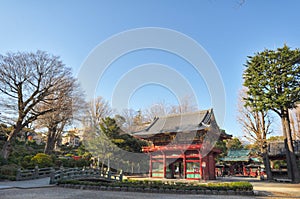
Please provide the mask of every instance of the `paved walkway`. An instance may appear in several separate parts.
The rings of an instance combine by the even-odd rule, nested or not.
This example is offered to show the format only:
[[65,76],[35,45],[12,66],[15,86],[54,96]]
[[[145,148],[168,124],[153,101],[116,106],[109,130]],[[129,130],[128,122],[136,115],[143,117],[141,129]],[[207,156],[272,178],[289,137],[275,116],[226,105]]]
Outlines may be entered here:
[[[282,183],[272,183],[260,181],[253,178],[229,177],[231,178],[227,178],[217,179],[220,181],[251,181],[255,192],[265,196],[279,198],[300,198],[300,184]],[[49,188],[44,190],[52,190],[56,189],[61,192],[65,192],[62,190],[65,188],[52,187],[56,185],[49,185],[50,178],[48,177],[46,178],[38,179],[34,180],[18,181],[4,181],[0,182],[0,189],[1,193],[8,193],[9,196],[11,192],[12,193],[16,192],[11,190],[24,189],[39,190],[35,188],[42,188],[47,187]],[[124,195],[132,195],[132,193],[126,192],[126,194],[122,193],[119,194],[121,197],[123,194],[124,198],[131,198],[129,197],[125,197]],[[72,191],[67,188],[66,193]],[[97,192],[90,192],[95,195]],[[229,197],[223,196],[222,198],[227,198]],[[107,192],[101,192],[102,194]],[[178,196],[179,199],[182,196]],[[167,196],[162,198],[168,198]],[[73,190],[77,193],[78,191]],[[1,199],[2,197],[4,195],[1,195]],[[219,198],[218,196],[214,198]],[[30,194],[30,191],[27,193]],[[22,198],[21,196],[20,194],[20,198]],[[34,193],[37,194],[39,193]]]
[[285,197],[289,197],[300,198],[300,184],[282,183],[278,183],[260,182],[254,182],[250,183],[252,184],[255,191],[260,192],[260,194],[266,195],[268,196]]
[[80,199],[85,198],[87,199],[92,198],[115,199],[157,199],[155,198],[164,199],[191,199],[200,198],[223,199],[235,199],[264,198],[262,197],[235,196],[229,195],[198,195],[176,194],[169,194],[153,193],[131,192],[100,191],[90,190],[73,189],[57,187],[51,187],[47,188],[24,189],[20,190],[21,189],[12,189],[0,190],[0,199],[26,199],[30,198],[35,199]]
[[1,189],[18,188],[24,188],[22,189],[28,188],[32,188],[47,187],[54,186],[49,184],[50,180],[50,177],[46,177],[48,178],[43,178],[34,180],[16,181],[0,181],[0,191]]

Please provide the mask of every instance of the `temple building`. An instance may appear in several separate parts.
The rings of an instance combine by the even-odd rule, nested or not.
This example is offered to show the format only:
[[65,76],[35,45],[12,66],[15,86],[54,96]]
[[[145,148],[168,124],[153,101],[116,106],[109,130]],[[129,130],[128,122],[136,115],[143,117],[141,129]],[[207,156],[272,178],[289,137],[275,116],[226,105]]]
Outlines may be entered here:
[[231,137],[224,132],[220,130],[216,122],[214,114],[212,109],[190,113],[171,115],[155,118],[153,122],[145,129],[135,133],[132,135],[148,141],[153,145],[147,147],[143,147],[143,152],[149,154],[149,177],[158,178],[169,178],[207,180],[212,180],[216,178],[215,167],[215,158],[221,151],[213,146],[218,139],[227,139]]
[[217,174],[217,176],[222,176],[226,175],[233,176],[233,175],[238,176],[246,176],[257,177],[259,173],[260,168],[263,166],[262,160],[261,160],[257,157],[251,155],[251,150],[243,149],[231,149],[225,157],[220,159],[223,164],[222,165],[218,165],[219,169],[218,172],[221,172],[221,174]]

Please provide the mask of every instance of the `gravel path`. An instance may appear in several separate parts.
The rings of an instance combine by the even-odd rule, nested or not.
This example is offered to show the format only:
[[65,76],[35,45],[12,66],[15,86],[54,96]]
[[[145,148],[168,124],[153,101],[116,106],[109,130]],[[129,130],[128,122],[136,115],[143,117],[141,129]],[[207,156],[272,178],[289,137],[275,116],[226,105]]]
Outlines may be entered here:
[[3,199],[87,199],[94,198],[117,199],[150,199],[154,198],[165,199],[186,199],[205,198],[228,199],[243,199],[256,198],[254,197],[237,196],[211,195],[190,195],[166,194],[143,193],[129,192],[122,192],[104,191],[84,190],[74,189],[55,187],[50,187],[48,188],[21,189],[8,189],[0,190],[0,198]]

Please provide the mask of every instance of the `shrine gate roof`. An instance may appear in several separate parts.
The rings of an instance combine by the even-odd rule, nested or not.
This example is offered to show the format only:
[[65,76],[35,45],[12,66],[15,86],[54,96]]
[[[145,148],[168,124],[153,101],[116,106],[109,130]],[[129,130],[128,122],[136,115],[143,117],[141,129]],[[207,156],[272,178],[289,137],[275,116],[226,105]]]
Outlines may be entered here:
[[242,149],[238,150],[238,149],[236,150],[230,150],[228,151],[228,155],[226,157],[222,158],[221,157],[221,161],[228,162],[247,162],[251,160],[255,161],[253,162],[259,161],[254,158],[251,158],[250,155],[251,150],[246,150]]
[[159,117],[155,118],[153,122],[145,129],[140,131],[133,134],[134,136],[143,137],[145,138],[157,134],[167,133],[172,132],[176,132],[191,131],[204,129],[209,127],[211,123],[212,119],[214,119],[212,108],[208,110],[204,110],[190,113],[178,114],[170,115],[162,117]]

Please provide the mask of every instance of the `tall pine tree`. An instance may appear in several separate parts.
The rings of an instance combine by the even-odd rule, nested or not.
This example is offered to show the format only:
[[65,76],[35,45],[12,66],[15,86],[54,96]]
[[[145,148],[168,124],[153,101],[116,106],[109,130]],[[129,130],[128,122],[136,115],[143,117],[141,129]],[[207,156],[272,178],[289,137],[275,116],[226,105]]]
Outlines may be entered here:
[[244,86],[248,87],[246,102],[245,106],[250,106],[255,111],[265,111],[272,110],[280,116],[281,120],[285,146],[286,150],[286,156],[289,176],[293,182],[299,182],[300,180],[299,170],[297,166],[296,157],[294,151],[293,143],[291,133],[289,113],[288,113],[289,109],[294,108],[296,104],[300,99],[300,53],[299,49],[292,50],[288,46],[284,45],[283,47],[276,50],[269,50],[267,49],[262,52],[257,53],[253,56],[249,56],[245,66],[246,68],[243,75],[244,81]]

